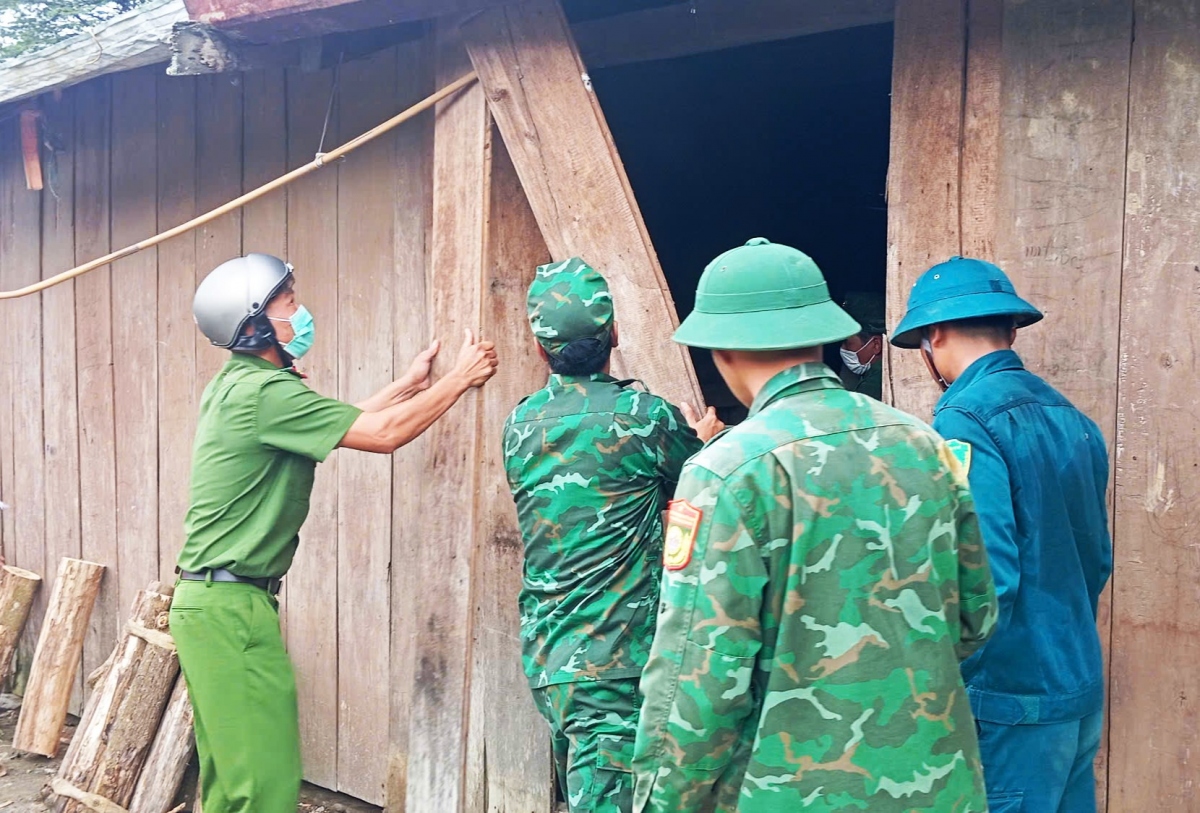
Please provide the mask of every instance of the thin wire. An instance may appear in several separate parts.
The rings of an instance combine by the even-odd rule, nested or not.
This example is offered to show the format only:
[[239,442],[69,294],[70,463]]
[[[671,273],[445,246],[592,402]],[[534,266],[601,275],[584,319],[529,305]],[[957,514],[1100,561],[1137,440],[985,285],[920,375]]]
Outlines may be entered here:
[[343,50],[339,55],[337,64],[334,69],[332,86],[326,112],[318,147],[316,154],[319,158],[324,152],[324,145],[340,84],[340,71],[344,54]]

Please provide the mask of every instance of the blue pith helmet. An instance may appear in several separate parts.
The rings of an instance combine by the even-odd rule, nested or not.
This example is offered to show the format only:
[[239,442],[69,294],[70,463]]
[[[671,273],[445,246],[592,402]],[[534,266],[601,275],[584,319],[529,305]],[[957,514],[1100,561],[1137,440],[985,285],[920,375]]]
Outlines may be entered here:
[[906,313],[893,332],[890,342],[899,348],[914,349],[920,347],[921,330],[938,323],[990,316],[1012,315],[1016,328],[1026,327],[1041,320],[1043,315],[1036,307],[1018,296],[1012,282],[999,267],[986,261],[955,256],[947,261],[934,266],[921,275],[910,292]]

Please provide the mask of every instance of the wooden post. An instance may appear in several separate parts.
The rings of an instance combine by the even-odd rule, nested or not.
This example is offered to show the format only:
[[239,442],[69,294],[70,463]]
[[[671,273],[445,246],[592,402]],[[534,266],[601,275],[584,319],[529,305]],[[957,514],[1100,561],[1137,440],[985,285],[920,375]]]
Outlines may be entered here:
[[61,563],[39,639],[21,712],[17,725],[13,745],[15,749],[52,757],[57,754],[61,735],[81,658],[83,641],[104,571],[104,566],[83,560],[66,558]]
[[41,576],[26,570],[6,565],[0,572],[0,686],[9,678],[14,653],[32,605],[34,596],[41,583]]
[[90,699],[59,771],[57,779],[59,796],[56,813],[85,813],[85,809],[71,789],[98,796],[122,807],[129,804],[140,772],[150,750],[179,671],[177,656],[169,632],[168,619],[171,597],[159,592],[161,585],[156,582],[137,594],[124,638],[118,645],[118,653]]
[[149,754],[143,767],[129,808],[130,813],[162,813],[170,807],[179,790],[195,749],[192,706],[189,699],[185,680],[181,675],[177,680]]
[[614,367],[623,374],[643,379],[651,391],[675,403],[703,401],[687,349],[669,341],[678,320],[674,303],[617,151],[558,0],[534,0],[482,12],[466,21],[461,29],[472,61],[552,257],[561,260],[577,254],[596,267],[611,283],[622,342],[618,352],[614,352]]

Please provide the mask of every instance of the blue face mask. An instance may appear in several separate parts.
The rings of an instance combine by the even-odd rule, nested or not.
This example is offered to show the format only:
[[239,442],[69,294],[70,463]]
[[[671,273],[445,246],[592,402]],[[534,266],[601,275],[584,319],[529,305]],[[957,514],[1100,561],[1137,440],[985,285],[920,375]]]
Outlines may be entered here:
[[301,304],[291,317],[286,319],[282,318],[268,317],[273,321],[285,321],[290,323],[294,332],[294,338],[284,346],[284,350],[295,360],[301,359],[312,347],[315,337],[315,324],[312,314]]

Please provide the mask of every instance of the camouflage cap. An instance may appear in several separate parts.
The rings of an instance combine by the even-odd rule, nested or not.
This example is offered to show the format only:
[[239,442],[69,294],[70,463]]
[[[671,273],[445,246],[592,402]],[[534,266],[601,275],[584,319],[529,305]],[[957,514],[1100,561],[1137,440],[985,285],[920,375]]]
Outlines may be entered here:
[[878,293],[862,291],[854,291],[846,294],[842,303],[842,307],[848,314],[861,324],[864,332],[881,335],[886,333],[885,306],[885,300],[883,295]]
[[578,257],[538,267],[528,295],[527,304],[529,321],[536,339],[547,351],[556,352],[574,341],[605,336],[611,331],[614,315],[612,299],[607,282],[601,274]]

